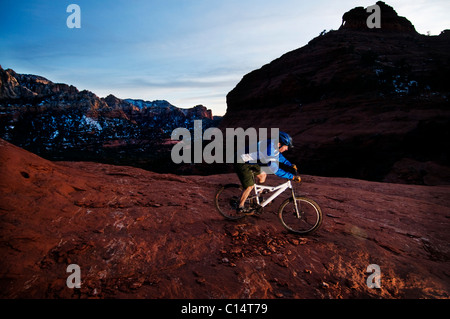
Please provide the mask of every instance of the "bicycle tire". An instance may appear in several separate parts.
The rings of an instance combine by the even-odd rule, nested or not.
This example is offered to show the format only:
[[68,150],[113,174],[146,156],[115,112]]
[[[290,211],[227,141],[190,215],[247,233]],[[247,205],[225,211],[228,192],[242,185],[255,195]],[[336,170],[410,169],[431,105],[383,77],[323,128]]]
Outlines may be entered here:
[[236,210],[239,204],[239,201],[243,190],[241,186],[237,184],[228,184],[223,186],[216,192],[215,199],[215,205],[220,214],[227,219],[232,220],[237,220],[246,217],[246,214],[237,214]]
[[[304,235],[311,234],[318,230],[322,223],[323,219],[322,212],[318,204],[312,200],[305,197],[295,197],[296,201],[300,204],[302,214],[301,218],[297,218],[292,198],[287,199],[279,206],[278,214],[280,221],[285,228],[289,231],[298,234]],[[307,220],[309,216],[309,223]],[[289,203],[291,205],[288,207]]]

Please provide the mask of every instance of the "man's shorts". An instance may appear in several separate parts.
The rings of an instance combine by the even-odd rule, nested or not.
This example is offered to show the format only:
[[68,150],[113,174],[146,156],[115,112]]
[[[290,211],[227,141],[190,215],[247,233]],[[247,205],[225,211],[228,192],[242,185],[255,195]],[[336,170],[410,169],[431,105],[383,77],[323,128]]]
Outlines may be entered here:
[[235,170],[244,189],[245,189],[254,185],[254,176],[252,175],[257,175],[261,174],[261,168],[259,165],[255,164],[239,163],[235,163],[234,166]]

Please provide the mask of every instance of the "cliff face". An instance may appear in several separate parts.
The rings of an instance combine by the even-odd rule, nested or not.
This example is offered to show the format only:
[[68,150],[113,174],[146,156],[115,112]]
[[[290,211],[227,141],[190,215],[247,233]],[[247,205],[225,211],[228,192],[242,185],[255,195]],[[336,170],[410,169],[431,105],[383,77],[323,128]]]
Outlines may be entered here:
[[[214,195],[220,184],[239,182],[235,174],[208,176],[181,176],[155,173],[131,167],[81,162],[50,162],[0,139],[0,214],[2,230],[0,234],[0,298],[311,298],[450,298],[449,261],[449,223],[450,187],[389,184],[342,178],[303,176],[303,183],[295,185],[297,192],[315,200],[322,208],[324,219],[321,228],[311,236],[301,237],[286,232],[275,214],[282,199],[267,207],[259,218],[249,217],[237,223],[224,220],[214,207]],[[371,290],[367,285],[367,267],[372,264],[379,265],[381,273],[381,288]],[[81,272],[81,287],[72,289],[65,282],[72,273],[66,269],[71,264],[79,265]],[[276,185],[280,180],[270,175],[267,184]]]
[[369,14],[362,8],[356,8],[343,15],[344,25],[337,31],[331,31],[312,40],[305,46],[293,51],[246,75],[227,96],[228,108],[221,127],[277,127],[291,134],[294,138],[295,149],[285,155],[311,174],[353,177],[372,180],[425,184],[449,183],[450,179],[450,160],[449,156],[450,118],[449,96],[450,90],[450,41],[446,31],[439,36],[426,36],[418,34],[407,18],[399,17],[391,7],[379,2],[381,10],[381,29],[369,29],[365,22]]

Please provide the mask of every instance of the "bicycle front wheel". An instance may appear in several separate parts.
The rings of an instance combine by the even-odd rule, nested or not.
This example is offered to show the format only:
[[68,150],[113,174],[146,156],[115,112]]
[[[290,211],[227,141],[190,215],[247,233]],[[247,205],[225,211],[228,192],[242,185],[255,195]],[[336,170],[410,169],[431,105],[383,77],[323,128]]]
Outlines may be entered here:
[[[233,220],[241,219],[247,215],[243,214],[238,214],[237,211],[242,193],[242,187],[237,184],[227,184],[218,190],[215,196],[215,203],[216,207],[221,215],[228,219]],[[245,205],[248,205],[247,201]]]
[[303,235],[310,234],[317,230],[321,226],[322,220],[322,213],[320,207],[314,201],[304,197],[296,197],[295,199],[298,209],[298,215],[295,208],[294,200],[290,198],[284,201],[280,206],[278,213],[280,221],[285,228],[294,233]]

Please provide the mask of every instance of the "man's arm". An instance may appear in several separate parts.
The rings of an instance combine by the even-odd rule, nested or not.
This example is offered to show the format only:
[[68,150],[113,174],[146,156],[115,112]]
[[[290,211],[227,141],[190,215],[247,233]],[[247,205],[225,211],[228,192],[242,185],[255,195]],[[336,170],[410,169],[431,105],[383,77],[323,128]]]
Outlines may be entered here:
[[278,161],[283,164],[288,166],[292,167],[292,164],[283,156],[281,152],[279,153],[279,157]]
[[282,178],[291,179],[293,179],[294,175],[291,173],[287,172],[280,168],[279,169],[279,165],[277,161],[271,161],[268,166],[271,171],[278,176]]

